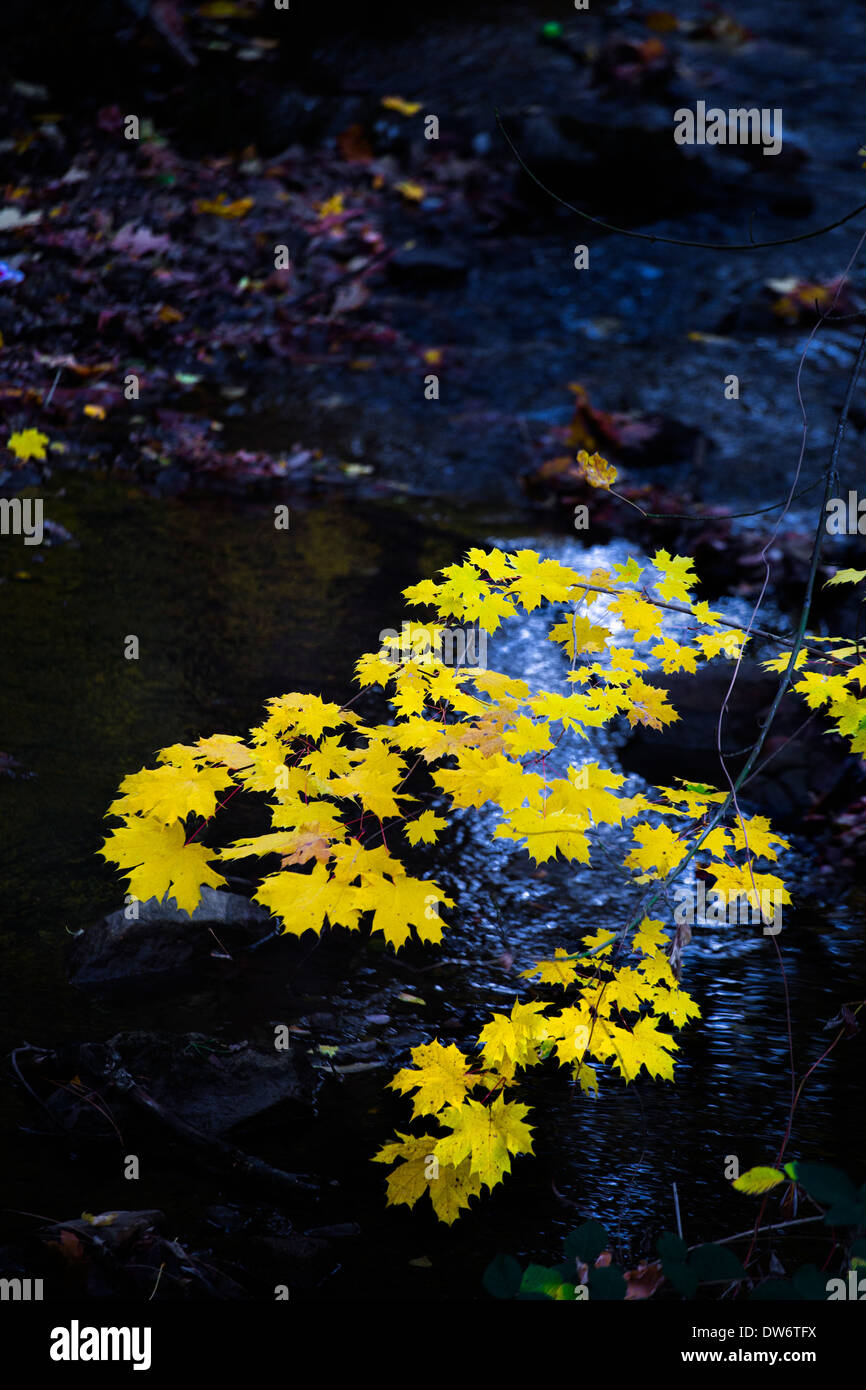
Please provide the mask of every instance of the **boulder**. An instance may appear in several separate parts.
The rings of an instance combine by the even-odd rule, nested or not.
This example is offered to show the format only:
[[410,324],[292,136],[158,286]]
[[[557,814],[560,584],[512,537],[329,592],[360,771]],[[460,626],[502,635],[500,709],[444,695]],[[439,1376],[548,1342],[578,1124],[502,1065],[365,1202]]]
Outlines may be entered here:
[[82,1047],[80,1061],[84,1072],[98,1076],[107,1074],[110,1068],[122,1067],[142,1090],[170,1115],[209,1137],[220,1135],[288,1100],[310,1105],[317,1083],[316,1075],[305,1067],[303,1080],[291,1050],[258,1047],[247,1041],[229,1043],[195,1032],[181,1035],[137,1030],[116,1034],[107,1044],[87,1044]]
[[181,983],[207,963],[212,952],[219,949],[209,927],[214,927],[223,944],[246,944],[266,934],[271,920],[266,910],[240,895],[203,887],[201,902],[192,915],[178,909],[172,898],[152,899],[135,904],[137,916],[128,917],[132,907],[115,911],[85,930],[71,949],[69,981],[80,990],[115,990],[127,987],[158,986]]

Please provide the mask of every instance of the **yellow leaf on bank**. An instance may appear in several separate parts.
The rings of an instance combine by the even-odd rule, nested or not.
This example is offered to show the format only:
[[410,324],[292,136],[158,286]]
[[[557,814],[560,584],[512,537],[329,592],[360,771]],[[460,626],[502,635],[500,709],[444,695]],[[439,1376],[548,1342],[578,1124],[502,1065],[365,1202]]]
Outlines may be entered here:
[[7,441],[6,447],[20,459],[26,461],[32,458],[43,460],[46,456],[46,447],[49,443],[48,436],[32,428],[11,434]]
[[393,110],[404,115],[409,116],[417,114],[421,109],[421,104],[416,102],[410,102],[398,96],[387,96],[382,98],[381,103],[384,109]]

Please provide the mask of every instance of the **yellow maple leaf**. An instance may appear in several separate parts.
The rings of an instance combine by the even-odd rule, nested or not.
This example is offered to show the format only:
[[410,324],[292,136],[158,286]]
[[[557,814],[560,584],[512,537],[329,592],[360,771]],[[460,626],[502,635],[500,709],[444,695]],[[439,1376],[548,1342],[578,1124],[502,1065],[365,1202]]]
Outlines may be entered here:
[[750,907],[753,918],[759,911],[763,920],[767,914],[772,915],[773,906],[791,904],[790,894],[779,877],[772,874],[758,873],[747,865],[732,865],[713,862],[708,867],[715,879],[715,890],[726,895],[730,912],[742,907],[743,911],[737,915],[745,916],[745,906]]
[[407,1136],[398,1133],[397,1140],[386,1145],[373,1157],[373,1162],[398,1163],[387,1182],[387,1200],[390,1205],[405,1204],[411,1208],[428,1188],[429,1161],[436,1140],[431,1136]]
[[20,459],[26,461],[32,458],[43,460],[46,456],[46,447],[49,443],[49,437],[32,428],[22,431],[14,432],[9,437],[5,446]]
[[639,679],[629,680],[626,688],[629,699],[626,715],[632,727],[639,723],[660,730],[664,725],[678,721],[680,717],[670,704],[665,690]]
[[408,201],[413,202],[418,202],[422,201],[426,194],[426,190],[424,186],[409,180],[399,182],[395,185],[395,189]]
[[413,1118],[425,1114],[436,1114],[447,1105],[461,1105],[467,1094],[477,1085],[477,1078],[469,1074],[470,1062],[455,1044],[445,1047],[436,1039],[431,1043],[413,1048],[411,1054],[413,1067],[400,1070],[389,1083],[389,1087],[402,1093],[416,1091],[413,1101]]
[[421,109],[420,103],[408,101],[398,96],[386,96],[381,99],[382,108],[396,111],[401,114],[408,116],[417,114]]
[[609,490],[611,485],[617,478],[617,469],[597,453],[588,454],[586,450],[580,450],[577,455],[576,460],[581,470],[582,475],[591,486]]
[[635,593],[628,591],[621,594],[609,604],[609,611],[619,616],[626,628],[634,632],[636,641],[642,642],[661,634],[662,614],[657,608]]
[[809,671],[792,688],[801,695],[810,709],[816,709],[825,703],[835,700],[841,700],[854,697],[848,689],[847,683],[850,678],[849,673],[831,674]]
[[726,632],[715,634],[701,634],[697,636],[696,643],[702,650],[707,661],[716,655],[723,655],[730,659],[737,659],[741,654],[747,638],[743,630],[733,629]]
[[283,863],[303,863],[314,857],[325,863],[331,858],[331,843],[326,833],[316,823],[296,829],[285,829],[244,840],[237,841],[223,848],[219,853],[220,859],[231,860],[253,856],[261,857],[274,852],[287,857]]
[[698,660],[700,653],[693,648],[682,646],[670,638],[665,638],[662,643],[651,649],[652,655],[661,660],[663,672],[669,674],[684,670],[692,673],[696,672]]
[[351,929],[357,929],[364,906],[356,890],[332,877],[322,862],[314,862],[311,873],[287,869],[265,877],[254,897],[282,922],[284,933],[300,936],[309,930],[321,935],[326,919],[334,926],[339,925]]
[[526,716],[519,716],[516,721],[513,728],[506,731],[503,737],[508,750],[515,757],[530,753],[543,752],[553,748],[549,725],[543,720],[536,721]]
[[384,687],[395,677],[395,667],[393,661],[384,658],[381,652],[364,654],[357,662],[355,667],[356,679],[361,686],[378,685]]
[[640,1018],[631,1031],[606,1025],[609,1030],[613,1063],[626,1081],[634,1080],[643,1066],[650,1075],[673,1080],[674,1060],[670,1053],[678,1049],[678,1045],[672,1036],[660,1030],[655,1019],[647,1014]]
[[633,827],[633,835],[639,846],[632,850],[624,862],[626,867],[647,870],[636,877],[639,883],[648,882],[656,878],[665,878],[686,856],[688,848],[666,824],[654,828],[644,822]]
[[178,747],[177,751],[164,749],[162,756],[173,752],[173,759],[154,769],[143,769],[124,778],[119,788],[123,795],[110,804],[109,814],[124,816],[141,813],[167,824],[175,820],[184,820],[188,814],[194,813],[208,819],[216,810],[218,794],[233,784],[233,780],[227,767],[214,768],[198,766],[192,755],[192,751]]
[[527,611],[532,611],[539,606],[541,601],[562,602],[568,599],[579,580],[578,573],[551,559],[540,557],[536,551],[523,549],[510,557],[515,576],[510,579],[509,590],[521,603]]
[[467,560],[480,571],[488,574],[492,580],[499,580],[510,579],[514,573],[514,568],[511,556],[497,548],[487,551],[482,550],[476,547],[470,549],[467,553]]
[[555,949],[554,958],[550,960],[540,961],[528,969],[521,972],[521,978],[538,978],[541,983],[556,984],[566,988],[577,980],[577,970],[574,962],[564,948],[560,947]]
[[496,827],[495,837],[516,840],[527,839],[526,851],[537,864],[555,857],[557,853],[562,853],[565,858],[575,859],[582,863],[588,862],[590,855],[589,843],[585,833],[586,821],[584,817],[559,811],[541,815],[531,807],[512,811],[505,822]]
[[745,850],[747,840],[749,852],[757,858],[777,859],[776,844],[784,849],[790,848],[789,842],[771,831],[769,818],[756,815],[751,817],[742,817],[742,825],[739,821],[732,829],[733,841],[736,849]]
[[843,568],[836,572],[826,583],[825,587],[842,584],[855,584],[859,583],[866,578],[866,570],[859,570],[851,568]]
[[439,1117],[442,1124],[451,1128],[453,1132],[436,1143],[434,1153],[440,1160],[456,1166],[469,1158],[471,1172],[477,1174],[488,1188],[500,1181],[511,1165],[510,1154],[532,1153],[531,1127],[526,1124],[524,1118],[529,1112],[528,1107],[518,1102],[508,1102],[500,1094],[489,1107],[480,1102],[468,1099],[460,1106],[448,1106]]
[[375,897],[372,930],[382,932],[389,943],[398,949],[410,938],[410,928],[414,928],[419,938],[425,941],[440,942],[442,934],[442,924],[439,914],[439,906],[450,907],[454,905],[432,880],[420,880],[403,874],[395,883],[384,882],[378,887]]
[[435,1214],[444,1223],[450,1225],[469,1204],[469,1198],[480,1195],[484,1183],[480,1174],[473,1172],[469,1158],[459,1165],[439,1164],[438,1172],[434,1171],[429,1182],[429,1191]]
[[438,816],[431,810],[427,810],[405,826],[406,837],[413,846],[419,843],[435,843],[438,830],[447,828],[448,824],[447,820]]
[[401,814],[394,794],[407,773],[403,758],[385,747],[383,743],[375,742],[360,753],[353,753],[352,758],[357,763],[351,773],[334,780],[333,787],[342,795],[358,797],[369,811],[380,819]]
[[751,1195],[760,1195],[770,1190],[786,1180],[785,1174],[777,1169],[769,1166],[756,1166],[743,1173],[733,1181],[733,1186],[736,1190]]
[[108,837],[99,853],[109,862],[116,864],[128,878],[130,894],[141,901],[155,898],[162,901],[167,892],[173,896],[179,909],[192,914],[200,901],[202,885],[216,888],[226,883],[225,878],[210,867],[208,860],[214,855],[212,851],[197,843],[186,844],[182,826],[177,822],[168,826],[155,819],[136,816]]
[[336,703],[323,701],[319,696],[306,693],[290,693],[267,701],[268,718],[257,732],[266,737],[270,735],[278,736],[289,733],[318,739],[325,729],[334,729],[345,721],[346,713]]
[[548,1031],[547,1019],[540,1017],[546,1006],[538,1001],[523,1005],[516,1001],[510,1016],[496,1013],[480,1032],[479,1039],[486,1064],[507,1079],[512,1078],[516,1067],[534,1063],[537,1059],[537,1045],[547,1037]]
[[664,600],[682,599],[688,602],[690,596],[689,592],[699,581],[693,569],[693,560],[688,557],[672,557],[666,549],[659,549],[653,557],[653,565],[664,574],[664,579],[655,584]]
[[198,199],[194,203],[194,211],[198,214],[208,214],[231,220],[243,218],[254,204],[254,199],[246,197],[230,201],[225,193],[220,193],[215,200]]
[[221,763],[235,771],[252,765],[252,757],[250,751],[242,741],[230,735],[217,734],[206,738],[199,738],[195,746],[210,761]]
[[662,986],[655,990],[652,997],[653,1009],[656,1014],[662,1014],[669,1018],[675,1027],[683,1027],[691,1018],[701,1018],[701,1010],[695,1001],[686,993],[679,989]]
[[565,1008],[557,1015],[549,1016],[547,1020],[549,1040],[555,1043],[560,1064],[581,1063],[588,1054],[590,1035],[593,1025],[593,1019],[588,1009],[582,1005]]

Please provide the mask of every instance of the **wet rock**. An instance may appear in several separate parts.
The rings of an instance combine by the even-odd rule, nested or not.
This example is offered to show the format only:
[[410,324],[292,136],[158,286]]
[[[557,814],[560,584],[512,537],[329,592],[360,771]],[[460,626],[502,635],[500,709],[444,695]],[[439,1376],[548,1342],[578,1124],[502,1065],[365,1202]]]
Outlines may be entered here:
[[399,248],[388,262],[388,277],[398,283],[451,285],[461,283],[466,277],[470,268],[468,261],[453,250],[424,245]]
[[251,1238],[248,1248],[257,1267],[263,1266],[269,1269],[272,1277],[286,1283],[303,1287],[312,1287],[321,1282],[332,1272],[343,1257],[341,1247],[346,1240],[353,1239],[361,1234],[361,1227],[353,1223],[342,1224],[312,1229],[303,1234],[293,1233],[282,1236],[267,1235]]
[[[265,910],[242,896],[203,887],[201,903],[192,915],[177,909],[173,899],[151,899],[114,912],[84,931],[71,950],[69,979],[79,989],[115,989],[180,983],[208,961],[217,944],[207,928],[216,927],[223,943],[249,942],[262,936],[271,920]],[[137,916],[131,919],[126,915],[137,906]]]
[[361,1227],[357,1223],[347,1222],[314,1228],[305,1233],[308,1237],[325,1240],[336,1240],[356,1237],[361,1234]]
[[[232,1206],[216,1204],[206,1207],[205,1214],[208,1221],[227,1234],[237,1234],[245,1230],[249,1225],[252,1218],[249,1213]],[[287,1223],[290,1229],[291,1222]]]
[[[312,1073],[305,1068],[303,1079],[291,1051],[261,1050],[246,1042],[226,1045],[199,1033],[173,1035],[134,1031],[118,1034],[107,1044],[82,1048],[84,1066],[101,1071],[99,1052],[107,1048],[141,1087],[164,1109],[206,1135],[219,1135],[287,1100],[310,1104],[316,1087]],[[95,1046],[97,1055],[89,1055]]]
[[[733,663],[700,667],[696,675],[652,676],[652,683],[664,687],[681,720],[660,732],[638,725],[619,755],[624,771],[635,772],[654,785],[671,786],[675,778],[693,780],[724,789],[726,785],[717,750],[717,720],[734,672]],[[842,795],[856,771],[842,740],[828,735],[818,718],[796,738],[787,742],[807,718],[809,711],[798,696],[786,695],[761,753],[760,763],[774,754],[765,771],[751,779],[740,795],[741,803],[782,823],[794,821],[835,794]],[[762,671],[756,663],[742,663],[723,728],[722,745],[729,771],[734,778],[743,766],[778,689],[778,677]]]
[[161,1236],[159,1229],[166,1221],[160,1210],[110,1211],[47,1225],[20,1244],[28,1269],[43,1268],[54,1297],[156,1299],[212,1298],[235,1299],[247,1296],[243,1288],[215,1265],[212,1252],[208,1250],[200,1263],[197,1253],[177,1240]]
[[93,1217],[89,1221],[85,1218],[66,1221],[45,1228],[43,1234],[45,1238],[59,1240],[65,1231],[90,1241],[94,1241],[109,1250],[116,1253],[146,1232],[164,1223],[165,1217],[162,1211],[155,1209],[137,1211],[107,1211]]

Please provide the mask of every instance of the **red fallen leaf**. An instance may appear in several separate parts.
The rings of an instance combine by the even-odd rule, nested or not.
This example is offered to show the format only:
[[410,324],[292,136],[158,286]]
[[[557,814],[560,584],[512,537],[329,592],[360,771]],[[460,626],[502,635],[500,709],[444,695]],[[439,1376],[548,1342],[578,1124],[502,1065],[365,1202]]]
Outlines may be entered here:
[[373,151],[368,142],[362,125],[355,122],[337,136],[337,146],[343,158],[350,163],[369,164],[373,157]]
[[64,1229],[60,1233],[58,1242],[48,1242],[59,1250],[65,1260],[71,1264],[80,1263],[86,1259],[85,1247],[79,1238],[74,1232]]
[[657,33],[675,31],[681,27],[681,22],[671,11],[654,11],[647,16],[645,22],[648,28]]
[[606,42],[596,62],[597,76],[603,80],[613,79],[619,83],[642,84],[645,78],[654,77],[672,68],[672,61],[664,42],[655,36],[642,40],[633,39],[614,34]]
[[641,1261],[636,1268],[625,1272],[624,1277],[627,1284],[625,1300],[638,1300],[650,1298],[653,1294],[664,1281],[664,1276],[660,1261],[646,1262]]
[[[601,1252],[594,1262],[593,1268],[604,1268],[611,1265],[613,1257],[610,1251],[606,1250]],[[578,1276],[578,1283],[584,1284],[587,1283],[590,1270],[590,1266],[577,1260],[576,1265]]]
[[553,457],[542,463],[535,473],[536,477],[543,479],[559,476],[574,468],[575,461],[570,455]]

